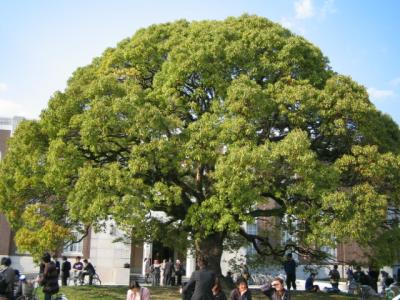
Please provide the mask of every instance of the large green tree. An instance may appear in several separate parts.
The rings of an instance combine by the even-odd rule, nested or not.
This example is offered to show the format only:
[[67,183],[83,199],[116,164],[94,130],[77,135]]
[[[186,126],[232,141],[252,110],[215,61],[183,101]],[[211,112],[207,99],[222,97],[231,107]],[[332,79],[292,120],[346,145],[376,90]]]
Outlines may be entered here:
[[[363,86],[331,70],[327,59],[316,46],[279,25],[261,17],[246,15],[221,21],[188,22],[184,20],[145,28],[106,51],[89,65],[75,70],[64,92],[55,92],[39,120],[22,122],[11,140],[8,153],[0,166],[0,207],[14,227],[19,247],[37,254],[44,249],[56,248],[71,237],[72,230],[85,232],[89,227],[99,229],[111,218],[136,241],[159,240],[168,245],[189,246],[192,242],[199,252],[210,256],[212,268],[219,272],[223,244],[239,236],[252,243],[260,254],[278,257],[289,251],[316,256],[322,246],[352,240],[371,248],[384,233],[388,244],[397,234],[396,218],[388,219],[387,212],[399,208],[400,161],[399,157],[400,131],[392,119],[376,110]],[[242,223],[277,216],[279,232],[289,232],[291,239],[273,243],[272,226],[254,236],[241,228]]]

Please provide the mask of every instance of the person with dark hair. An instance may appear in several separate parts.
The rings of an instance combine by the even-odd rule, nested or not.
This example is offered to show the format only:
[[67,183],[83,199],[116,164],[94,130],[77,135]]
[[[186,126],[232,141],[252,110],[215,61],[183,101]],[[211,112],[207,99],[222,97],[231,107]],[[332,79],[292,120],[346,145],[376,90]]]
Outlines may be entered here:
[[2,298],[10,300],[14,299],[13,291],[15,280],[15,272],[13,268],[11,266],[12,262],[10,258],[8,257],[4,257],[1,259],[0,272],[0,298]]
[[58,276],[60,276],[61,269],[60,267],[60,263],[57,257],[57,255],[53,255],[53,260],[56,266],[56,268]]
[[226,281],[229,287],[233,287],[235,284],[232,276],[232,272],[230,271],[228,271],[225,277],[225,281]]
[[281,277],[277,277],[273,279],[272,283],[269,283],[261,287],[261,291],[271,300],[289,300],[291,299],[289,291],[284,288],[284,281]]
[[93,277],[96,273],[94,266],[86,259],[83,260],[84,266],[83,271],[81,274],[81,278],[80,278],[82,283],[83,283],[86,275],[90,276],[89,277],[89,285],[92,285],[93,279]]
[[365,285],[369,285],[369,278],[362,270],[360,266],[357,266],[356,268],[356,272],[354,272],[354,279],[358,284]]
[[376,292],[378,292],[378,287],[379,273],[379,269],[375,268],[374,266],[370,266],[368,271],[368,275],[370,280],[370,285],[372,289]]
[[173,261],[172,263],[171,259],[168,259],[165,264],[164,269],[164,275],[165,285],[167,286],[171,286],[172,284],[172,275],[175,271]]
[[58,275],[56,267],[54,261],[51,261],[51,256],[47,253],[45,253],[42,258],[42,262],[44,266],[44,270],[39,280],[39,283],[43,286],[44,300],[51,300],[53,294],[56,294],[59,290],[58,279]]
[[136,281],[132,281],[129,286],[129,288],[127,292],[127,295],[126,300],[150,300],[150,292],[147,288],[143,287],[141,287],[139,283]]
[[214,300],[227,300],[226,296],[223,291],[222,288],[220,281],[220,280],[217,279],[215,284],[212,289],[213,297],[214,295]]
[[62,284],[63,286],[67,286],[67,281],[70,276],[71,264],[68,260],[66,256],[63,256],[62,259],[63,261],[61,267],[61,276]]
[[182,277],[184,274],[184,268],[180,260],[178,259],[177,259],[174,266],[176,278],[176,283],[178,286],[182,285]]
[[331,271],[330,269],[329,275],[331,284],[333,289],[338,290],[339,290],[339,285],[340,275],[338,270],[338,266],[336,263]]
[[297,265],[296,261],[292,258],[292,254],[290,253],[288,253],[286,257],[286,260],[283,265],[286,275],[286,282],[288,290],[290,290],[292,286],[295,291],[296,289],[296,269]]
[[182,289],[183,295],[194,286],[194,292],[191,300],[213,300],[212,289],[216,282],[216,276],[214,272],[207,269],[208,263],[207,259],[201,255],[198,259],[197,263],[199,270],[193,272],[190,279],[186,285]]
[[319,292],[320,290],[319,286],[318,285],[314,285],[314,280],[316,276],[316,274],[314,273],[310,273],[309,277],[306,279],[305,286],[305,290],[308,292]]
[[151,271],[151,265],[150,258],[146,258],[148,257],[144,258],[145,273],[145,277],[144,279],[145,283],[148,283]]
[[152,285],[155,286],[160,286],[160,283],[161,265],[157,259],[156,258],[151,266],[152,278]]
[[[75,285],[77,280],[78,278],[81,281],[81,274],[83,270],[83,263],[81,261],[81,257],[77,255],[76,260],[72,267],[73,271],[73,278]],[[81,283],[83,282],[79,282]]]
[[244,278],[239,278],[236,283],[236,288],[231,291],[229,300],[250,300],[252,299],[252,295],[250,290],[248,289],[248,285],[246,279]]

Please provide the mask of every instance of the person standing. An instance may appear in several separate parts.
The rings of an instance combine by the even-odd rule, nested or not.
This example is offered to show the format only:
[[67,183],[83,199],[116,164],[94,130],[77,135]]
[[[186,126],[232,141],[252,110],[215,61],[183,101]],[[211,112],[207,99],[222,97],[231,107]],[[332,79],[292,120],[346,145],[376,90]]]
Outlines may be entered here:
[[338,286],[339,286],[340,275],[338,269],[338,265],[335,264],[332,270],[330,270],[329,275],[331,284],[333,289],[338,290],[339,290]]
[[171,286],[172,284],[172,276],[173,272],[175,272],[174,266],[170,258],[165,264],[164,276],[165,278],[165,285],[167,286]]
[[150,276],[151,270],[151,266],[150,259],[148,258],[144,258],[145,277],[144,279],[146,284],[147,284]]
[[207,259],[201,255],[197,261],[197,263],[199,270],[193,272],[190,279],[186,285],[182,289],[183,295],[194,286],[194,292],[191,300],[213,300],[213,296],[212,289],[216,282],[216,276],[214,272],[207,269],[208,263]]
[[12,262],[10,258],[8,257],[3,257],[1,260],[0,271],[0,275],[2,279],[2,285],[0,293],[0,298],[6,299],[9,300],[13,300],[14,298],[13,292],[15,279],[15,271],[11,266]]
[[157,259],[155,259],[152,266],[151,265],[151,269],[153,277],[153,286],[159,286],[160,284],[160,279],[161,265]]
[[160,266],[160,286],[164,286],[165,284],[165,269],[166,259],[163,259],[163,260]]
[[375,268],[376,267],[370,266],[368,271],[368,275],[370,280],[370,285],[372,289],[374,289],[375,292],[378,292],[378,288],[379,272],[380,271]]
[[44,271],[42,276],[39,281],[39,283],[43,286],[44,300],[51,300],[53,294],[55,294],[59,291],[58,278],[57,270],[54,261],[51,261],[51,256],[47,253],[45,253],[42,258],[42,261],[44,265]]
[[58,278],[60,275],[60,270],[61,272],[60,264],[59,259],[58,261],[57,255],[53,255],[53,260],[55,264],[57,272]]
[[261,287],[261,291],[271,300],[291,300],[290,294],[288,290],[285,289],[283,285],[284,283],[283,279],[279,277],[277,277],[273,279],[272,283],[269,283]]
[[184,274],[184,270],[183,265],[182,265],[180,260],[178,259],[177,259],[174,267],[177,280],[176,279],[176,284],[179,286],[183,285],[182,284],[182,277]]
[[291,253],[290,253],[286,255],[286,260],[283,265],[284,265],[284,269],[286,274],[286,279],[287,289],[290,290],[292,286],[295,291],[296,289],[296,270],[297,264],[295,260],[293,258]]
[[71,264],[68,260],[66,256],[63,256],[62,259],[63,261],[61,267],[61,276],[62,284],[63,286],[67,286],[67,281],[70,276]]

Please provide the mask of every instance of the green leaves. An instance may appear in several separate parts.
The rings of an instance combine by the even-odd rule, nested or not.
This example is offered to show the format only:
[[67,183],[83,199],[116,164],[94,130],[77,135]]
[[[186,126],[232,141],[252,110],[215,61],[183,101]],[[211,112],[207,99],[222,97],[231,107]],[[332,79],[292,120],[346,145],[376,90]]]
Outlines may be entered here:
[[[114,219],[134,242],[158,239],[170,245],[188,246],[180,240],[192,235],[192,242],[216,236],[227,238],[240,234],[253,241],[241,228],[243,222],[259,221],[274,225],[265,229],[256,240],[268,244],[261,250],[269,254],[285,253],[285,244],[268,242],[285,231],[291,235],[291,242],[299,242],[296,249],[328,245],[350,238],[366,245],[387,228],[386,209],[399,206],[399,159],[400,133],[396,124],[373,107],[364,88],[350,78],[336,74],[330,70],[327,59],[316,46],[265,18],[245,15],[223,21],[177,22],[151,26],[122,41],[114,48],[109,48],[89,65],[76,70],[68,82],[66,90],[53,95],[39,121],[23,122],[11,140],[8,154],[0,167],[0,207],[16,229],[24,233],[31,225],[25,214],[38,218],[31,237],[24,247],[35,252],[34,243],[49,230],[59,231],[62,238],[70,231],[89,225],[100,231],[105,220]],[[45,211],[51,209],[55,212],[50,218]],[[47,207],[35,211],[32,207]]]

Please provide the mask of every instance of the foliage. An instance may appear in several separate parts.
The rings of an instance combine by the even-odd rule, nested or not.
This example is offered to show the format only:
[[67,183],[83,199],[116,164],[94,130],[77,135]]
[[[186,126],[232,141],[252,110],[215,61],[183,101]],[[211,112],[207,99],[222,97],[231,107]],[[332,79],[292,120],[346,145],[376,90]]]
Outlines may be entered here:
[[[136,241],[159,240],[168,245],[188,246],[189,241],[195,241],[201,252],[206,246],[219,248],[234,235],[241,234],[262,255],[281,257],[289,250],[310,256],[321,256],[320,247],[351,239],[364,245],[371,245],[379,233],[389,232],[393,226],[386,218],[387,210],[399,208],[399,149],[400,133],[396,124],[373,106],[364,87],[349,78],[333,72],[320,50],[303,38],[264,18],[246,15],[221,21],[177,22],[151,26],[120,42],[117,47],[108,49],[88,66],[76,69],[65,91],[55,93],[38,121],[23,122],[11,140],[8,154],[0,166],[0,207],[20,236],[29,232],[30,239],[24,244],[22,237],[17,243],[35,253],[35,246],[46,230],[56,230],[62,239],[74,230],[83,231],[90,226],[99,231],[107,220],[112,219]],[[241,226],[243,222],[275,219],[274,232],[266,230],[259,234],[247,234]],[[272,240],[278,234],[286,233],[289,238],[277,243]],[[28,219],[35,220],[38,213],[37,221],[32,227]],[[199,243],[208,239],[213,243]],[[42,251],[49,245],[41,244]],[[217,257],[222,253],[212,252]]]

